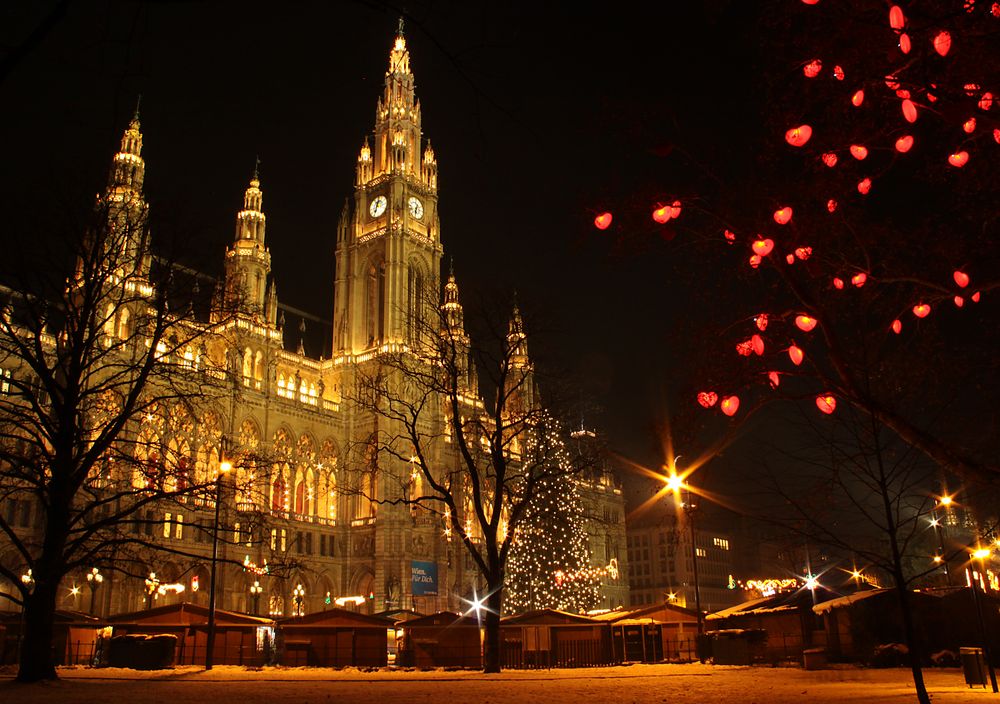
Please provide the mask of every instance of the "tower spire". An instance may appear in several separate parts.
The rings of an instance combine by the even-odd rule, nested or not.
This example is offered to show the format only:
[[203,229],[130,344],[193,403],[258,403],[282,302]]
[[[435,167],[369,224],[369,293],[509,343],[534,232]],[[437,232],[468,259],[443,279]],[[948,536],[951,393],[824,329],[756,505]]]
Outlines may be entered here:
[[256,156],[253,173],[244,195],[243,208],[237,212],[233,246],[226,251],[225,268],[225,306],[227,310],[241,312],[248,315],[264,315],[270,320],[273,307],[268,284],[270,273],[270,254],[265,244],[266,217],[262,209],[262,191],[260,187],[259,171],[260,159]]

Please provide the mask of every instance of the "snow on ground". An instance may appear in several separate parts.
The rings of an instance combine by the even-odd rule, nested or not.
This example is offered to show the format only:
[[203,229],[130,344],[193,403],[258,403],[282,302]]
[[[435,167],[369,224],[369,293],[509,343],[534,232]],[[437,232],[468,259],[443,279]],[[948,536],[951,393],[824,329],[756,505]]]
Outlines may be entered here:
[[[815,702],[890,704],[916,701],[908,669],[871,670],[844,666],[818,671],[784,668],[711,666],[696,664],[639,665],[567,670],[509,671],[494,676],[470,671],[385,671],[363,672],[356,669],[296,668],[269,668],[259,671],[222,665],[209,672],[193,667],[150,672],[116,669],[63,668],[58,682],[24,685],[13,682],[13,671],[0,672],[0,702],[7,704],[58,702],[64,704],[99,702],[107,704],[220,704],[224,702],[289,704],[335,701],[341,704],[520,704],[538,702],[549,704],[579,704],[590,701],[605,704],[653,704],[680,702],[731,704],[799,704]],[[960,669],[934,669],[924,673],[934,704],[995,701],[993,695],[982,688],[971,690],[965,685]]]

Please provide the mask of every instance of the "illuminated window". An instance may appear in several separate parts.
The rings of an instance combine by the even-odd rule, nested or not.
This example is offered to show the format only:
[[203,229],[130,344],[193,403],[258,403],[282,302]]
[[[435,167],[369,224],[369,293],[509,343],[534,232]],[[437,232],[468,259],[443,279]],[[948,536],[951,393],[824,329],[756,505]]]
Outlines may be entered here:
[[716,537],[713,540],[713,545],[727,551],[730,549],[729,543],[728,539]]
[[10,390],[10,386],[11,370],[0,368],[0,394],[5,395],[9,394]]
[[696,555],[699,557],[706,557],[707,553],[705,549],[700,547],[696,548]]
[[163,531],[163,538],[169,538],[171,534],[171,521],[172,515],[169,511],[164,514]]
[[183,515],[177,513],[174,518],[174,537],[179,540],[183,538]]

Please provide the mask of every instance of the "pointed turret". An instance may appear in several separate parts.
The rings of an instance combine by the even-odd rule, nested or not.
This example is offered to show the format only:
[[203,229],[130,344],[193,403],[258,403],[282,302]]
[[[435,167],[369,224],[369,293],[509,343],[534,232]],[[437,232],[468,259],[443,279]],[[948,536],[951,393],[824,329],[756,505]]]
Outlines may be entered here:
[[105,261],[112,262],[123,278],[136,277],[145,279],[148,274],[150,259],[147,240],[148,206],[143,196],[144,162],[141,156],[142,136],[137,104],[136,110],[121,138],[120,149],[113,157],[106,189],[98,199],[98,207],[106,224],[107,229],[103,246],[108,253]]
[[527,348],[527,339],[524,329],[523,321],[517,303],[515,302],[509,326],[507,338],[510,354],[511,366],[524,369],[530,369],[531,365]]
[[533,367],[528,356],[527,339],[521,314],[515,300],[514,306],[508,328],[507,343],[507,357],[509,361],[509,370],[505,378],[504,391],[508,398],[506,408],[508,412],[516,415],[528,413],[537,406],[533,381]]
[[443,301],[441,305],[442,319],[442,336],[445,343],[443,349],[445,355],[453,354],[455,368],[454,372],[464,393],[474,396],[478,394],[478,381],[474,365],[470,363],[471,342],[464,328],[464,311],[459,299],[459,290],[454,271],[453,263],[451,263],[447,282],[444,288]]
[[233,246],[226,250],[225,271],[225,310],[255,316],[265,316],[270,320],[270,310],[264,310],[268,291],[268,280],[271,269],[270,255],[265,243],[266,216],[262,210],[262,194],[260,183],[258,158],[251,179],[244,195],[243,208],[237,213]]

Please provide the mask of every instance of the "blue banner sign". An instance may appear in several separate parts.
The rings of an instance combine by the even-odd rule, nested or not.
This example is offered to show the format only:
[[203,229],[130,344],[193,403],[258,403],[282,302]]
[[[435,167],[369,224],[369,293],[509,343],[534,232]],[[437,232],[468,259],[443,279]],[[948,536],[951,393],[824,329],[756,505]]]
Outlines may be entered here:
[[437,586],[438,576],[437,563],[424,561],[411,561],[411,583],[413,596],[438,596]]

